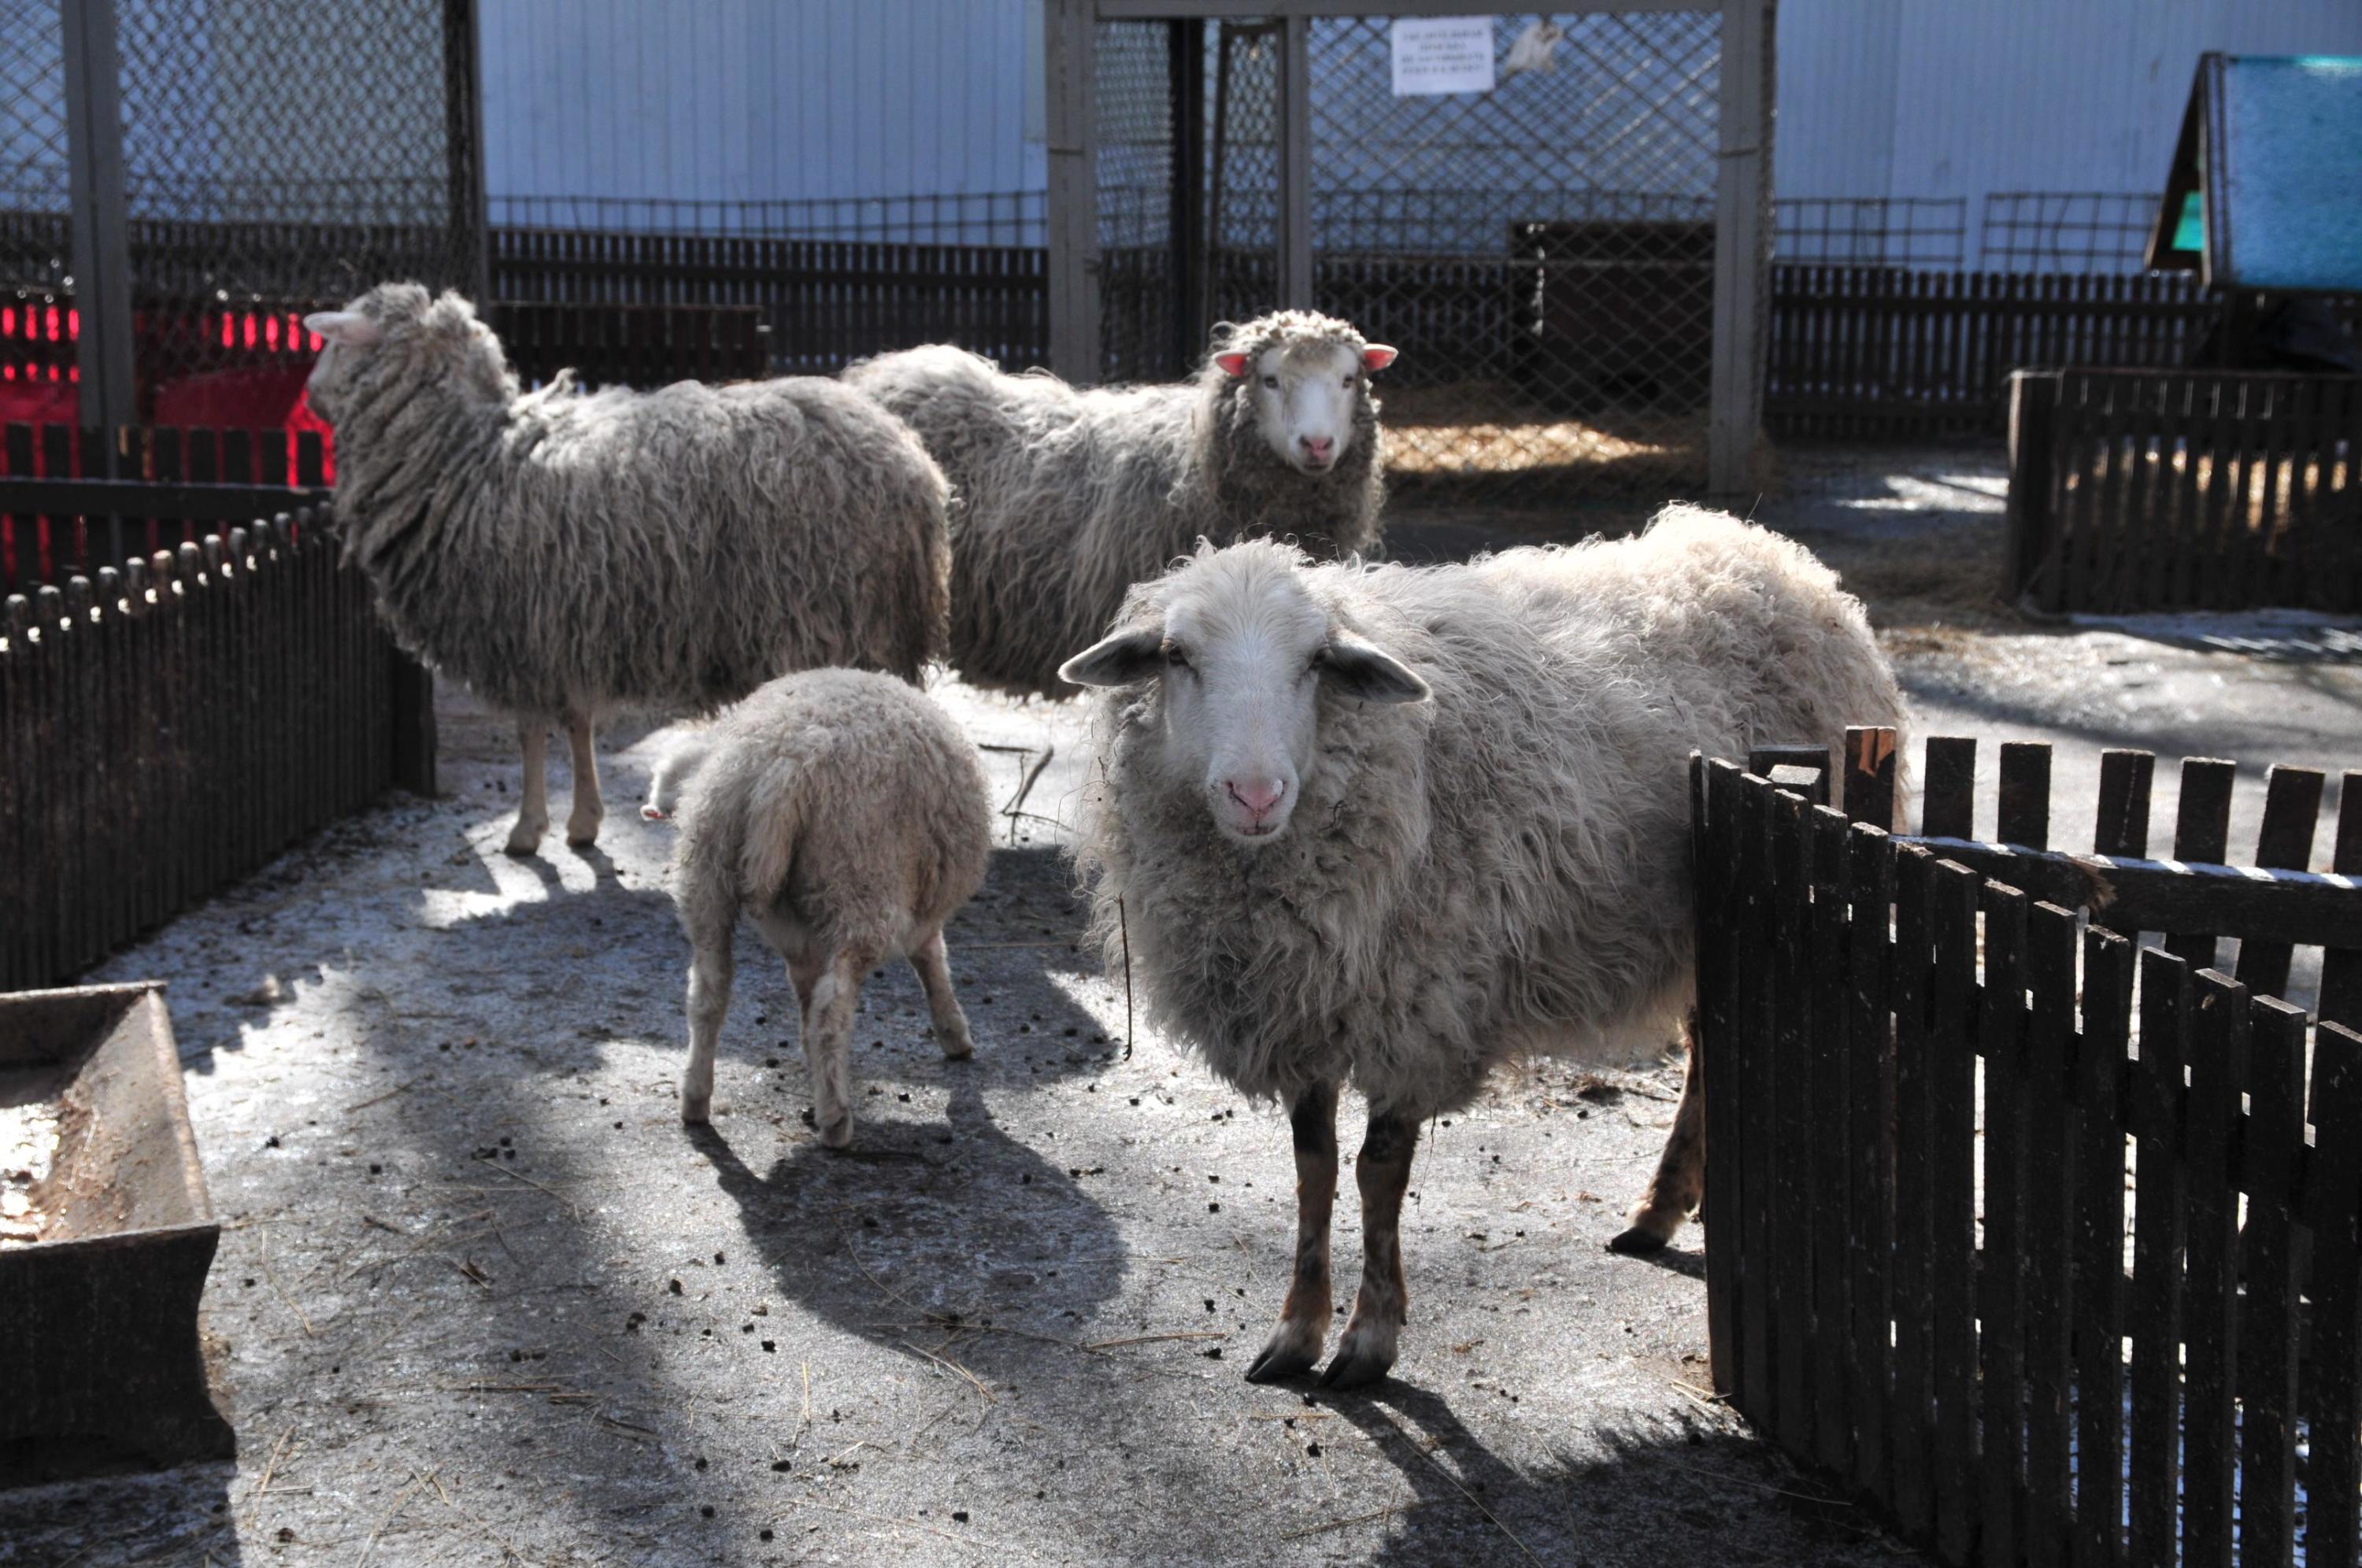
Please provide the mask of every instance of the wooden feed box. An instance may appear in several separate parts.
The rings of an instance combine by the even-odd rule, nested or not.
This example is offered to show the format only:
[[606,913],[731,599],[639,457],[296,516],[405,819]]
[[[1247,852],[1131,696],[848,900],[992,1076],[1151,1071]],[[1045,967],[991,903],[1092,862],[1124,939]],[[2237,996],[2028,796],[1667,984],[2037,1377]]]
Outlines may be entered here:
[[24,1484],[104,1470],[151,1467],[234,1454],[235,1434],[212,1400],[198,1329],[199,1300],[218,1240],[183,1099],[180,1066],[160,986],[146,983],[0,994],[0,1485]]

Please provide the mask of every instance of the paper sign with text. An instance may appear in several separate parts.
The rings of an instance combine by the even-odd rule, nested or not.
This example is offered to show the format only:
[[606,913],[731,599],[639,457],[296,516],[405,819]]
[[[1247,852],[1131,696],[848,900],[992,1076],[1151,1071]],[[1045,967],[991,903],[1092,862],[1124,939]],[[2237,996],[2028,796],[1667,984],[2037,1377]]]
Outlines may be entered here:
[[1495,17],[1476,17],[1396,19],[1392,26],[1392,87],[1395,97],[1492,91],[1496,87]]

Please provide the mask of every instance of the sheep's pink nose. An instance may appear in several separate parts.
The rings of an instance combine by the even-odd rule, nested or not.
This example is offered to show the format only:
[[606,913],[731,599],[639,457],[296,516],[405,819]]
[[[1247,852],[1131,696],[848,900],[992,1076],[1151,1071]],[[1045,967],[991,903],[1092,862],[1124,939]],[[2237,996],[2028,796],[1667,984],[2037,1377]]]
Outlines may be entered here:
[[1334,446],[1333,439],[1306,436],[1299,438],[1308,457],[1317,463],[1325,464],[1330,460]]
[[1229,796],[1253,817],[1259,819],[1270,812],[1280,801],[1285,791],[1285,782],[1279,779],[1261,780],[1225,780],[1225,787]]

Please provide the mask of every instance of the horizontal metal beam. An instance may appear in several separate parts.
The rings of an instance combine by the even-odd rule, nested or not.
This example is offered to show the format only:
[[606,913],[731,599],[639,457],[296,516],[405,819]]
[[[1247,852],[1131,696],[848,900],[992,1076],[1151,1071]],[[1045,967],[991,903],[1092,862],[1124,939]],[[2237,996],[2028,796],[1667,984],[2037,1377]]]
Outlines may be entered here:
[[64,516],[68,515],[169,518],[247,523],[329,502],[329,490],[228,484],[149,482],[132,480],[0,479],[0,514]]
[[[1502,14],[1500,0],[1093,0],[1095,15],[1101,19],[1285,19],[1296,17],[1407,17]],[[1619,0],[1612,4],[1559,5],[1549,9],[1551,16],[1645,13],[1719,13],[1720,4],[1701,4],[1696,0]]]

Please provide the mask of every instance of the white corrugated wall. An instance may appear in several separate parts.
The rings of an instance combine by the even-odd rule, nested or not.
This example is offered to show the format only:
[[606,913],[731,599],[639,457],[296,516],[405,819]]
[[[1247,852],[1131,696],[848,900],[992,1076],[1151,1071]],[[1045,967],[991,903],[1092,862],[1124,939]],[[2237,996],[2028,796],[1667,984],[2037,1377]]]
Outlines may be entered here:
[[1038,190],[1045,183],[1037,108],[1028,116],[1029,27],[1040,26],[1032,0],[481,0],[487,188],[496,195],[652,197],[723,201]]
[[2161,184],[2200,52],[2362,54],[2362,0],[1783,0],[1780,12],[1775,184],[1781,196],[1968,197],[1972,206],[1989,191],[2145,191]]
[[[1044,182],[1036,55],[1040,0],[482,0],[488,187],[496,194],[667,197],[730,201],[1042,189]],[[1780,10],[1776,187],[1783,197],[1965,197],[1971,225],[1983,194],[1997,191],[2146,191],[2161,181],[2197,55],[2202,51],[2362,53],[2362,0],[1784,0]]]

